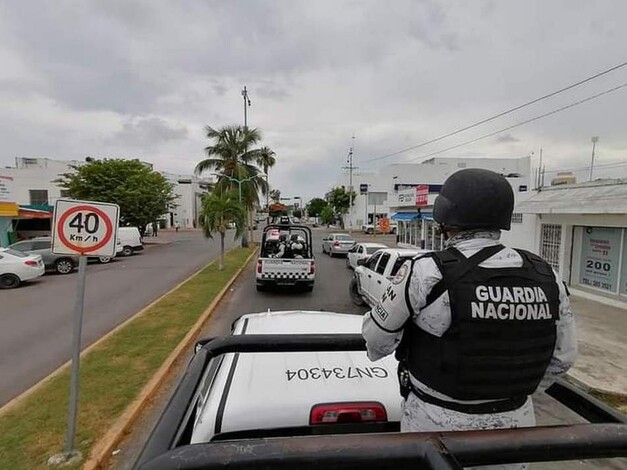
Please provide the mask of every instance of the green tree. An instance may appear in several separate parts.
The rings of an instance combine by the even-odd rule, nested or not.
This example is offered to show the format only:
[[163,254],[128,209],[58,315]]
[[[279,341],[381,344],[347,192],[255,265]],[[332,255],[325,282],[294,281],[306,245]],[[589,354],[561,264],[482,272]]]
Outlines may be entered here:
[[270,199],[276,204],[280,203],[281,194],[280,190],[276,189],[274,189],[269,192]]
[[[262,168],[265,175],[266,183],[269,189],[269,169],[273,167],[276,163],[276,153],[268,147],[265,146],[260,148],[257,154],[256,159],[257,165]],[[266,191],[266,210],[269,205],[268,194]]]
[[328,205],[327,201],[321,198],[314,198],[309,201],[306,209],[309,217],[320,217],[322,210]]
[[75,171],[62,174],[56,182],[61,187],[67,190],[72,198],[83,200],[113,203],[120,205],[120,221],[122,225],[137,226],[143,236],[146,224],[156,221],[166,213],[176,197],[173,193],[173,185],[167,181],[165,177],[138,160],[102,159],[104,160],[93,160],[83,165],[70,167]]
[[298,218],[302,218],[302,210],[300,209],[294,209],[293,214],[292,212],[293,217]]
[[238,201],[239,195],[234,191],[216,191],[204,198],[200,218],[201,225],[204,235],[209,238],[213,238],[214,233],[218,233],[220,237],[220,252],[219,269],[222,270],[224,266],[225,243],[224,243],[226,232],[230,223],[234,223],[236,228],[235,238],[241,236],[245,229],[246,212],[244,208]]
[[327,205],[321,210],[320,217],[323,224],[331,224],[334,220],[334,215],[333,211],[331,207]]
[[[343,216],[348,213],[350,204],[350,194],[344,186],[332,188],[326,195],[325,197],[337,217],[340,219],[343,226]],[[356,193],[352,190],[352,200],[353,206],[356,198]]]

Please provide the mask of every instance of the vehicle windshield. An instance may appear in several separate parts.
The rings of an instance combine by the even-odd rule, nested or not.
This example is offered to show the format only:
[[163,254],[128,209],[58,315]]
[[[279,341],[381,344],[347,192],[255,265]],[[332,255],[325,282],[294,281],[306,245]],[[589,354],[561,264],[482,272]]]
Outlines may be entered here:
[[366,247],[366,253],[370,255],[383,248],[381,247]]
[[24,258],[30,256],[20,251],[10,248],[7,249],[2,251],[5,253],[7,253],[14,256],[22,258]]

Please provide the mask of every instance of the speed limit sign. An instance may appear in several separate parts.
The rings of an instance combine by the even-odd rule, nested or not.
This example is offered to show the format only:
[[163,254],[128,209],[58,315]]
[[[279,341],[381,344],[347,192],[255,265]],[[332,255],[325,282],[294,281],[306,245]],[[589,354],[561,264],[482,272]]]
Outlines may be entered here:
[[106,203],[66,200],[56,200],[54,215],[52,252],[56,254],[69,254],[86,256],[113,257],[116,253],[116,241],[119,216],[119,205]]

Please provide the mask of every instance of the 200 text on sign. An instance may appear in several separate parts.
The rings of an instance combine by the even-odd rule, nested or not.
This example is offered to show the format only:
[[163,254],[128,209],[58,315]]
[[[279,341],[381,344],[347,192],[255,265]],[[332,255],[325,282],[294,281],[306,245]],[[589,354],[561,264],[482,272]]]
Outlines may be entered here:
[[55,203],[53,234],[53,243],[52,252],[59,254],[69,254],[89,256],[106,256],[110,257],[116,255],[116,242],[119,217],[119,207],[114,204],[81,201],[59,200]]

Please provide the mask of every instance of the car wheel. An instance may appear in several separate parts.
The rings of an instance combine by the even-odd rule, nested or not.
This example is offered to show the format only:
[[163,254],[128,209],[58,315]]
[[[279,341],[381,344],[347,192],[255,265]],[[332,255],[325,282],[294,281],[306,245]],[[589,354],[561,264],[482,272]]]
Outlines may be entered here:
[[315,286],[311,285],[309,286],[305,286],[304,291],[307,292],[312,292],[314,287]]
[[258,292],[262,292],[266,290],[266,286],[262,284],[256,284],[256,289]]
[[128,246],[124,246],[122,251],[122,255],[126,257],[130,256],[133,254],[133,250],[132,247]]
[[17,276],[13,274],[4,274],[0,276],[0,289],[7,289],[14,288],[18,287],[21,282],[20,278]]
[[368,229],[367,233],[370,234],[374,234],[374,229],[370,229],[372,228]]
[[353,303],[357,306],[364,306],[366,305],[363,299],[359,293],[357,278],[353,278],[350,283],[349,290],[350,296]]
[[112,258],[110,257],[99,257],[98,260],[101,264],[107,264],[111,262],[112,260]]
[[55,271],[59,274],[67,274],[71,273],[74,269],[74,264],[71,259],[66,258],[62,258],[55,261]]

